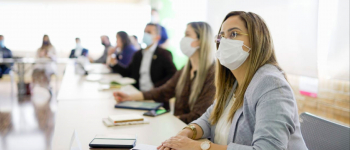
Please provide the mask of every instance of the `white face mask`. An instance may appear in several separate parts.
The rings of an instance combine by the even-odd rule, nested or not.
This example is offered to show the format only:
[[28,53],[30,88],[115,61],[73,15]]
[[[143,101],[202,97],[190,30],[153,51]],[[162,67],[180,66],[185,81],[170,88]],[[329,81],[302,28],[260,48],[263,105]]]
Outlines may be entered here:
[[191,57],[199,47],[200,46],[194,47],[191,46],[191,45],[194,40],[195,42],[195,39],[187,37],[184,37],[180,42],[180,48],[183,53],[188,57]]
[[[226,67],[231,70],[235,70],[243,64],[249,55],[249,51],[252,49],[245,45],[244,44],[244,42],[239,40],[232,40],[224,38],[223,37],[220,41],[219,49],[216,52],[216,56],[219,60],[221,65],[225,66]],[[242,47],[242,46],[246,46],[245,47],[249,49],[248,52],[244,51]]]

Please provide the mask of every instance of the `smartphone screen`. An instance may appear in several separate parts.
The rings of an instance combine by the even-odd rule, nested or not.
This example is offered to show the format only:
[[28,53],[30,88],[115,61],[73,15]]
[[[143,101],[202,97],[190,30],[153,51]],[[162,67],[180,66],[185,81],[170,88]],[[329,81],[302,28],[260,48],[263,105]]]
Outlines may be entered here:
[[170,112],[165,109],[159,109],[157,110],[152,110],[145,113],[143,114],[146,116],[153,116],[154,117],[165,113]]
[[157,116],[158,115],[163,114],[167,112],[168,111],[164,109],[160,109],[156,111]]

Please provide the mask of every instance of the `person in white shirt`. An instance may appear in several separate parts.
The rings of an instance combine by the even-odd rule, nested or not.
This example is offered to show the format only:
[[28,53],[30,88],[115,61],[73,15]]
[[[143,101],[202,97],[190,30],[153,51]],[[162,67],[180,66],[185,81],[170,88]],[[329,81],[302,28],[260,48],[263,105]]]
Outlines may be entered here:
[[136,88],[142,91],[148,91],[154,88],[162,85],[168,81],[177,71],[174,64],[172,59],[172,55],[169,51],[162,48],[158,46],[158,41],[160,40],[161,28],[159,25],[151,23],[146,25],[143,41],[147,46],[146,48],[139,51],[135,52],[131,62],[127,67],[119,63],[117,59],[113,59],[110,66],[114,73],[119,73],[123,76],[133,78],[137,81],[134,85]]

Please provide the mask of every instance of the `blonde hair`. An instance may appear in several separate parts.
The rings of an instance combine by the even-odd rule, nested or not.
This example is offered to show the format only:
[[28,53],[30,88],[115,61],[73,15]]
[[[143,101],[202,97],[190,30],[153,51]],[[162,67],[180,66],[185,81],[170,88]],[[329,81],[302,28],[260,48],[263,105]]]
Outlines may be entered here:
[[[245,27],[248,29],[248,33],[249,41],[251,44],[251,50],[248,59],[246,60],[249,67],[247,71],[243,82],[240,86],[240,90],[236,91],[236,99],[230,111],[229,121],[231,122],[233,118],[235,113],[243,104],[244,98],[244,94],[249,84],[257,70],[262,66],[266,64],[271,64],[275,66],[282,71],[277,62],[276,58],[272,39],[268,28],[264,21],[261,17],[256,14],[251,12],[238,11],[234,11],[227,14],[222,23],[223,23],[230,17],[235,16],[239,16],[241,20],[245,23]],[[220,64],[218,59],[217,61],[215,82],[216,86],[216,96],[215,94],[216,102],[214,108],[211,114],[210,119],[211,124],[216,124],[221,116],[225,108],[226,103],[230,96],[230,92],[236,79],[230,70]],[[216,44],[217,48],[219,47],[219,44]],[[219,32],[219,34],[221,30],[221,26]]]
[[[199,49],[196,50],[199,52],[199,65],[196,76],[193,83],[191,87],[191,93],[189,99],[189,105],[192,110],[194,104],[198,97],[204,85],[205,80],[209,69],[214,62],[214,42],[212,30],[209,24],[208,24],[204,22],[191,22],[187,25],[190,25],[194,30],[200,43]],[[191,67],[190,61],[189,59],[187,63],[184,67],[176,87],[176,96],[179,97],[181,96],[183,90],[188,77],[189,76]]]

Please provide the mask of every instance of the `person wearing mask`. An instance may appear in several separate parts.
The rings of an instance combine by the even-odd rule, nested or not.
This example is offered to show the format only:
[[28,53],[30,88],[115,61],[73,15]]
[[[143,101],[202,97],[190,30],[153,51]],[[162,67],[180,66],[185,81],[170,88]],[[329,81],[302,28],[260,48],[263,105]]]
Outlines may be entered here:
[[180,45],[182,52],[189,57],[187,64],[170,79],[166,84],[147,92],[141,92],[131,95],[121,92],[115,92],[114,96],[117,101],[153,99],[158,102],[168,102],[170,98],[174,97],[176,98],[174,115],[184,122],[189,123],[201,116],[212,103],[215,95],[215,87],[214,82],[215,72],[214,48],[212,31],[210,25],[204,22],[192,22],[187,25],[185,36],[181,41]]
[[32,76],[34,84],[38,84],[41,86],[50,90],[50,83],[51,75],[55,73],[57,68],[55,61],[56,61],[56,51],[54,47],[51,43],[48,35],[44,35],[42,45],[37,51],[36,58],[41,61],[40,62],[35,64]]
[[106,64],[106,63],[108,56],[108,51],[111,46],[109,39],[109,37],[105,35],[104,35],[102,36],[101,37],[101,44],[105,47],[104,50],[103,55],[99,58],[96,60],[91,59],[93,58],[89,58],[90,60],[90,62],[99,63],[101,63]]
[[[9,50],[6,46],[5,48],[4,40],[4,36],[2,35],[0,35],[0,58],[12,58],[12,54],[11,50]],[[8,73],[10,70],[10,68],[12,64],[10,63],[11,64],[0,63],[0,78],[2,78],[3,74]]]
[[133,45],[136,50],[140,50],[141,48],[140,44],[138,42],[138,37],[135,35],[133,35],[129,37],[132,45]]
[[158,42],[160,38],[160,27],[156,24],[150,23],[145,27],[143,41],[147,45],[146,49],[141,50],[136,52],[133,56],[132,60],[128,66],[124,66],[120,64],[118,60],[114,59],[110,66],[114,73],[118,73],[125,77],[129,77],[134,79],[137,81],[134,85],[136,88],[142,91],[148,91],[154,88],[154,87],[158,87],[162,85],[168,81],[175,73],[177,71],[173,62],[172,55],[169,51],[162,48],[158,47]]
[[163,48],[166,48],[168,43],[168,37],[167,32],[165,28],[159,24],[160,19],[158,10],[153,8],[151,11],[151,23],[158,24],[161,28],[161,37],[158,43],[159,46]]
[[75,40],[76,42],[76,48],[72,50],[71,51],[69,58],[76,58],[80,56],[84,56],[87,57],[88,55],[88,50],[82,47],[80,38],[76,38]]
[[[293,91],[287,80],[283,70],[279,66],[276,59],[274,47],[270,32],[262,18],[256,14],[251,12],[235,11],[226,15],[220,29],[216,40],[218,49],[215,55],[218,60],[216,78],[216,94],[215,101],[200,118],[191,123],[175,136],[165,141],[157,148],[161,150],[167,149],[188,150],[200,149],[209,150],[251,150],[255,149],[264,150],[307,150],[306,146],[301,133],[297,105]],[[211,141],[200,142],[195,139],[210,138]]]
[[116,48],[117,50],[113,56],[108,58],[111,59],[108,64],[111,65],[115,64],[116,62],[116,60],[118,60],[118,64],[122,66],[127,67],[129,64],[132,58],[132,57],[136,51],[131,42],[127,33],[123,31],[119,31],[116,36],[117,40],[117,44]]

